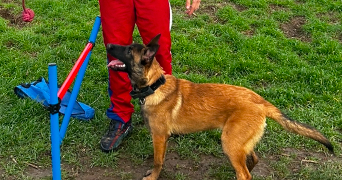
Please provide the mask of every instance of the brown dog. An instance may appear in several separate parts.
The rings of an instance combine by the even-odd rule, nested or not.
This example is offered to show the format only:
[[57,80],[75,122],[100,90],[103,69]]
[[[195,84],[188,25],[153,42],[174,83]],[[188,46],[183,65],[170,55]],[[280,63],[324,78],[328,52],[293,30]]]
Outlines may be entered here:
[[183,79],[178,79],[170,75],[163,75],[163,70],[155,59],[154,56],[158,49],[158,41],[161,35],[157,35],[148,45],[134,44],[127,46],[122,46],[110,44],[107,45],[107,52],[114,57],[118,58],[121,61],[112,61],[108,66],[116,70],[121,70],[127,72],[130,78],[133,89],[131,93],[132,97],[140,99],[142,113],[149,126],[152,135],[154,151],[154,168],[150,170],[144,179],[154,180],[158,178],[163,164],[167,145],[167,141],[171,134],[183,134],[218,128],[222,130],[221,140],[224,153],[229,157],[230,161],[236,172],[237,180],[248,180],[252,179],[250,172],[259,160],[253,150],[256,144],[262,137],[266,123],[266,117],[272,118],[288,131],[302,135],[320,142],[333,152],[333,147],[329,141],[318,131],[304,124],[297,122],[291,120],[282,114],[279,109],[251,90],[241,87],[223,84],[196,84]]

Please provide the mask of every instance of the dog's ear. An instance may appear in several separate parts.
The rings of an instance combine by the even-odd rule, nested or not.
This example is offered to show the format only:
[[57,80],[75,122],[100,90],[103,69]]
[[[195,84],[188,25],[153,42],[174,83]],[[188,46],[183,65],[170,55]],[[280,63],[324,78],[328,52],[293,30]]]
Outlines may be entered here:
[[160,45],[158,44],[161,34],[156,35],[146,46],[147,46],[147,47],[155,45],[159,45],[158,46]]
[[146,49],[143,55],[141,63],[144,65],[151,64],[151,63],[153,60],[155,55],[159,48],[159,46],[158,42],[161,35],[162,34],[159,34],[153,38],[146,46]]

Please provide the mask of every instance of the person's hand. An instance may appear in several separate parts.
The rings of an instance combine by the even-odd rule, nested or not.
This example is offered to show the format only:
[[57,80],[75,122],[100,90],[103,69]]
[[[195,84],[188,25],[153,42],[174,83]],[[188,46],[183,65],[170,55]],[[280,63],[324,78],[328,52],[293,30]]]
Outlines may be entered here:
[[[186,10],[187,8],[186,12],[190,17],[194,12],[195,11],[198,9],[199,9],[200,4],[201,0],[192,0],[186,0]],[[192,5],[191,2],[191,1],[192,1]]]

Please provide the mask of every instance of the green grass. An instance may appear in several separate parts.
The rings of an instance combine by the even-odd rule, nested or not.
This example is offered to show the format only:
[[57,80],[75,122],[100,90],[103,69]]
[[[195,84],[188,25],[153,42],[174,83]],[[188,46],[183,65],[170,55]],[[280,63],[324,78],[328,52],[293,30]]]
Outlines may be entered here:
[[[234,84],[252,89],[273,103],[293,119],[312,125],[326,135],[335,147],[338,162],[320,162],[314,166],[305,166],[293,173],[290,164],[298,160],[294,157],[283,157],[269,163],[272,173],[260,179],[341,179],[342,97],[342,2],[338,0],[213,0],[203,1],[195,16],[189,18],[184,13],[184,0],[171,0],[173,11],[172,48],[174,76],[201,83],[208,82]],[[29,162],[45,169],[50,167],[50,134],[48,112],[40,105],[27,99],[19,99],[13,92],[13,88],[23,82],[31,82],[39,78],[48,76],[48,63],[53,62],[57,63],[59,84],[63,82],[87,42],[95,18],[99,13],[98,1],[52,0],[26,1],[26,6],[34,10],[36,14],[34,21],[23,26],[11,24],[8,19],[0,18],[0,168],[1,179],[31,179],[26,173]],[[141,164],[154,153],[149,133],[140,117],[138,105],[134,117],[135,131],[118,152],[108,154],[102,153],[99,148],[99,141],[109,124],[104,111],[108,108],[106,56],[100,31],[79,95],[78,100],[92,106],[96,111],[95,118],[89,122],[83,122],[72,118],[61,148],[63,164],[82,169],[86,165],[93,167],[116,167],[117,160],[125,155],[135,164]],[[265,135],[256,148],[262,159],[281,154],[284,148],[291,148],[316,152],[328,152],[318,143],[286,132],[277,124],[269,120]],[[173,137],[170,140],[174,145],[168,149],[179,154],[182,158],[198,161],[201,154],[210,154],[224,158],[220,145],[220,131],[209,131],[189,135]],[[230,179],[234,174],[230,165],[218,165],[208,172],[212,179]],[[299,17],[304,20],[298,37],[289,38],[281,27]],[[7,9],[16,17],[21,11],[20,1],[6,1],[0,3],[0,10]],[[174,179],[188,179],[187,175],[180,172],[172,174]],[[141,42],[138,32],[134,31],[135,42]],[[121,179],[130,179],[130,175],[123,173]],[[64,172],[63,177],[71,179],[71,175]]]

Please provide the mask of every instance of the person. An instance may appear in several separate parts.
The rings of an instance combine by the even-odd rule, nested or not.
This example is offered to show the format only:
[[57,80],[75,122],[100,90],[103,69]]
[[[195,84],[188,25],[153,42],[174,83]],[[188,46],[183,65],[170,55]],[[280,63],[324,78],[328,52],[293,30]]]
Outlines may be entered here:
[[[104,44],[112,43],[113,44],[127,45],[131,44],[133,40],[132,36],[135,25],[137,25],[139,33],[145,45],[154,37],[158,34],[162,34],[159,41],[160,47],[155,57],[165,72],[165,74],[172,74],[171,55],[171,41],[170,32],[172,20],[172,15],[169,0],[99,0],[100,11]],[[127,73],[119,71],[115,71],[116,66],[122,65],[119,61],[107,54],[108,72],[109,79],[108,82],[108,91],[111,104],[107,110],[106,114],[110,121],[108,130],[101,139],[100,144],[103,151],[108,152],[116,149],[122,141],[132,130],[132,115],[134,108],[131,102],[130,92],[132,89]],[[191,15],[199,8],[200,0],[186,0],[186,14]]]

